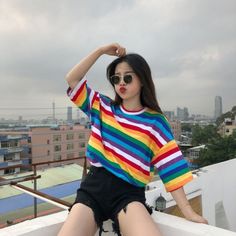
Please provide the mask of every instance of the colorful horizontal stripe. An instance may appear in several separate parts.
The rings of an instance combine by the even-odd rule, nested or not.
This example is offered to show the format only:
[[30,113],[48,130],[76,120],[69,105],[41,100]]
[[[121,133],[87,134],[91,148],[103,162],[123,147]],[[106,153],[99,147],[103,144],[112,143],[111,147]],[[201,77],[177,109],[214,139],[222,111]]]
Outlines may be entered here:
[[136,186],[143,187],[152,179],[154,171],[154,166],[158,169],[158,173],[164,184],[167,191],[172,191],[181,187],[192,179],[192,175],[188,168],[187,163],[174,139],[170,126],[164,115],[150,109],[146,108],[138,112],[129,112],[125,110],[120,106],[112,105],[110,98],[96,92],[89,87],[83,78],[73,90],[69,89],[68,94],[73,102],[86,114],[90,117],[92,125],[92,130],[86,154],[92,165],[104,167],[118,177]]

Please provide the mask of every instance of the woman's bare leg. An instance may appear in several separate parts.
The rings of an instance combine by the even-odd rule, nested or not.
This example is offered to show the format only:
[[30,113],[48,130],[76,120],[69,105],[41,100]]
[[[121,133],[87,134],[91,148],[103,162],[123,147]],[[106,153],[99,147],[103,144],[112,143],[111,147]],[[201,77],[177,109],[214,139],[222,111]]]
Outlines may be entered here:
[[125,213],[123,209],[122,209],[118,215],[119,224],[120,226],[120,230],[124,236],[141,236],[145,235],[152,236],[161,236],[161,234],[155,223],[143,204],[139,202],[132,202],[127,205],[127,209]]
[[97,230],[97,225],[94,218],[94,214],[92,210],[92,209],[87,206],[80,203],[76,203],[72,208],[67,218],[58,235],[59,236],[94,236]]

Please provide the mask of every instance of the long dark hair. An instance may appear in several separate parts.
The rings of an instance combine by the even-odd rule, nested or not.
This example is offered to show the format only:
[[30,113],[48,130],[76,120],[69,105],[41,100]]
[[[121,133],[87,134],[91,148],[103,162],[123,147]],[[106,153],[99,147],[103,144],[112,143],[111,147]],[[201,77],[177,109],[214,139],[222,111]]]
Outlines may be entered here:
[[[108,65],[106,72],[107,77],[110,82],[110,77],[115,74],[115,70],[117,65],[122,62],[126,62],[133,70],[134,72],[138,77],[139,78],[142,85],[140,97],[141,102],[142,106],[147,107],[160,113],[162,113],[162,111],[159,105],[156,97],[155,88],[152,77],[150,68],[148,64],[145,59],[141,56],[137,54],[133,53],[131,53],[116,59]],[[122,99],[116,92],[115,98],[113,102],[114,104],[118,105],[122,104]]]

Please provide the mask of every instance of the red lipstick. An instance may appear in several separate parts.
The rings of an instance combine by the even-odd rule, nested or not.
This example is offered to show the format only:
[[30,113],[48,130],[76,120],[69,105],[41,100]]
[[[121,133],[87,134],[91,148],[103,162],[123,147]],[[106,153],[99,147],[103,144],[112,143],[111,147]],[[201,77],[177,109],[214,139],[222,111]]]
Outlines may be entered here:
[[119,90],[121,93],[125,93],[126,92],[126,88],[124,87],[120,87]]

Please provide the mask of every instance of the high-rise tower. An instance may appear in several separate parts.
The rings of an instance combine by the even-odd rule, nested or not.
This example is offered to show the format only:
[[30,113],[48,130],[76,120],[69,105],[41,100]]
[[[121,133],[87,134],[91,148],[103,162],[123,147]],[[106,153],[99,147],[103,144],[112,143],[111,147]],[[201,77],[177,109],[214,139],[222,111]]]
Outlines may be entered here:
[[53,122],[55,122],[55,102],[53,100],[52,107],[53,112],[52,119],[53,117]]
[[222,115],[222,97],[220,96],[216,96],[215,99],[215,112],[214,110],[215,119],[216,119],[220,116]]
[[67,108],[67,121],[68,123],[72,123],[72,107],[70,106],[68,107]]

